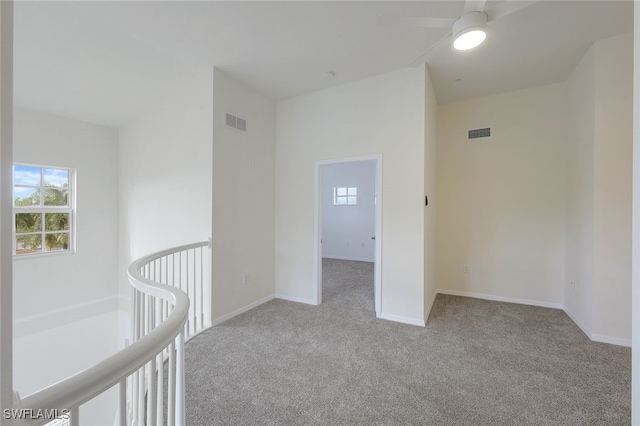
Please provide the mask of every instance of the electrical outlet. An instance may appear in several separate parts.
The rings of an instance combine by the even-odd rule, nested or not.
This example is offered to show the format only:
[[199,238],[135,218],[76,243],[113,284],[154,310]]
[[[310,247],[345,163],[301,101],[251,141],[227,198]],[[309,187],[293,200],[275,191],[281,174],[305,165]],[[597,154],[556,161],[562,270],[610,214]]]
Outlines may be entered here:
[[247,285],[249,283],[250,275],[251,274],[246,273],[244,276],[244,284]]
[[348,241],[346,241],[346,247],[349,247],[350,246],[350,242]]
[[365,248],[365,244],[363,241],[361,244],[362,249],[363,248]]
[[570,286],[571,290],[575,292],[576,290],[576,283],[572,281],[571,283],[570,281]]
[[469,266],[467,265],[463,265],[462,270],[462,271],[464,274],[468,274],[469,272]]

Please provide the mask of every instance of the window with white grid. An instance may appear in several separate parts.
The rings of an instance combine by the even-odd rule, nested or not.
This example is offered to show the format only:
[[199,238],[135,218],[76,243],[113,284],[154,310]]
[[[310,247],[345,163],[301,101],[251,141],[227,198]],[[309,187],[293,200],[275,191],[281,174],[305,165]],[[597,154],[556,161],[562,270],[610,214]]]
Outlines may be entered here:
[[357,205],[357,187],[334,187],[334,205],[338,206],[349,205]]
[[19,256],[74,251],[74,231],[75,213],[74,209],[75,191],[75,170],[67,168],[22,164],[14,164],[13,208],[14,212],[14,236],[13,240],[14,255]]

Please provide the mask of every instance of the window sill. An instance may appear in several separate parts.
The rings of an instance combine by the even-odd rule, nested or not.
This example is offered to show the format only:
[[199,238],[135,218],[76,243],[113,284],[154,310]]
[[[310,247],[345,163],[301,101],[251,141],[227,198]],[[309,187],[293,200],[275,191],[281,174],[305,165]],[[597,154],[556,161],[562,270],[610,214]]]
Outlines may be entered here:
[[62,256],[75,254],[75,250],[65,250],[63,251],[57,251],[41,253],[28,254],[24,255],[13,255],[13,260],[19,260],[30,259]]

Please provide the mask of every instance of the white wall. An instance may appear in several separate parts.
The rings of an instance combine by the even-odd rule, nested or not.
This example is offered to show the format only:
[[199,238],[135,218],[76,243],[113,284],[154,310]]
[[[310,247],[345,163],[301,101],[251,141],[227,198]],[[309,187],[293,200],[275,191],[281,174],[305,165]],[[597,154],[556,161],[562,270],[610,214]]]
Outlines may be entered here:
[[[217,69],[214,69],[213,84],[213,223],[213,321],[223,319],[233,312],[272,297],[274,293],[274,208],[275,188],[274,165],[275,133],[275,103]],[[234,115],[247,120],[247,132],[225,126],[225,113]]]
[[595,109],[595,50],[590,49],[570,75],[566,83],[567,97],[566,177],[566,240],[564,296],[565,307],[574,320],[588,333],[593,327],[593,205],[594,201],[593,184],[594,179]]
[[424,207],[424,291],[425,321],[427,320],[436,295],[437,286],[436,273],[437,230],[436,213],[438,200],[436,190],[437,168],[437,101],[428,70],[425,71],[425,111],[424,124],[425,128],[424,155],[424,192],[428,199],[429,205]]
[[279,102],[277,106],[276,149],[276,246],[275,260],[276,274],[276,294],[310,303],[315,301],[316,279],[314,275],[314,173],[316,161],[382,154],[382,275],[381,306],[383,316],[418,323],[424,323],[424,171],[425,67],[421,67],[401,70]]
[[0,237],[0,407],[9,407],[13,406],[12,335],[13,303],[12,296],[13,289],[12,246],[12,187],[13,135],[13,2],[0,2],[0,171]]
[[66,253],[47,256],[21,258],[14,261],[14,326],[17,336],[77,319],[79,315],[94,315],[116,308],[117,282],[118,216],[118,132],[114,129],[18,108],[14,110],[14,162],[20,162],[77,168],[77,216],[76,227],[77,245],[75,254]]
[[632,107],[633,75],[633,38],[628,34],[595,42],[596,54],[595,79],[596,77],[594,192],[594,303],[594,337],[618,338],[628,342],[631,336],[631,220],[633,111]]
[[[350,162],[324,165],[321,168],[322,178],[322,257],[337,259],[375,262],[375,241],[370,238],[375,235],[375,195],[376,161],[367,160],[359,162]],[[357,205],[334,205],[334,187],[357,187]]]
[[567,262],[565,292],[567,310],[573,315],[588,335],[594,339],[628,344],[631,334],[631,226],[632,152],[632,36],[628,34],[596,42],[573,72],[567,83],[570,117],[568,121],[567,164]]
[[[127,299],[130,293],[125,271],[132,260],[156,251],[184,244],[206,240],[211,236],[213,136],[213,68],[206,67],[197,70],[169,89],[167,95],[163,101],[121,129],[119,147],[120,179],[120,294]],[[128,303],[123,303],[121,308],[128,311]]]
[[[19,338],[14,340],[14,388],[23,397],[62,380],[103,360],[117,351],[117,310],[94,316]],[[80,424],[98,426],[114,425],[118,401],[117,386],[80,407]]]
[[[555,84],[536,88],[443,105],[438,107],[437,196],[438,235],[437,240],[437,281],[439,287],[448,291],[474,293],[528,301],[559,307],[563,302],[565,197],[564,182],[564,84]],[[492,137],[487,139],[467,140],[467,129],[492,127]],[[462,270],[466,264],[468,272]]]

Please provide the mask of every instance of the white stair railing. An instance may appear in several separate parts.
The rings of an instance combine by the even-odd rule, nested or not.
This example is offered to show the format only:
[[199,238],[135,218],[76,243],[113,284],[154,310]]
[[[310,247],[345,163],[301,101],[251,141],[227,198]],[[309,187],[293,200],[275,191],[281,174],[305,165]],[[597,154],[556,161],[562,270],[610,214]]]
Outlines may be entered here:
[[[178,247],[149,255],[132,263],[128,270],[129,280],[132,286],[131,309],[131,344],[109,358],[64,380],[23,398],[19,398],[14,407],[20,414],[21,420],[15,423],[35,426],[47,423],[51,418],[41,414],[55,412],[70,417],[70,425],[81,425],[78,414],[80,406],[116,385],[120,391],[118,421],[121,426],[160,425],[185,425],[184,342],[189,338],[211,325],[210,296],[209,252],[210,242],[201,242]],[[164,396],[164,368],[166,360],[168,375],[168,395]],[[167,420],[163,420],[165,403],[167,407]]]
[[[133,263],[128,270],[131,283],[137,280],[147,280],[179,289],[188,294],[191,301],[183,333],[179,334],[173,343],[159,353],[144,366],[132,374],[128,382],[128,399],[121,396],[119,412],[127,414],[127,425],[164,425],[164,364],[167,360],[168,387],[167,404],[167,424],[184,424],[184,342],[201,331],[211,326],[210,293],[208,264],[210,258],[208,254],[208,241],[183,246],[149,255]],[[136,342],[166,320],[170,313],[170,305],[165,301],[142,292],[133,284],[131,298],[134,307],[131,319],[131,341]],[[121,424],[126,419],[121,415]]]

